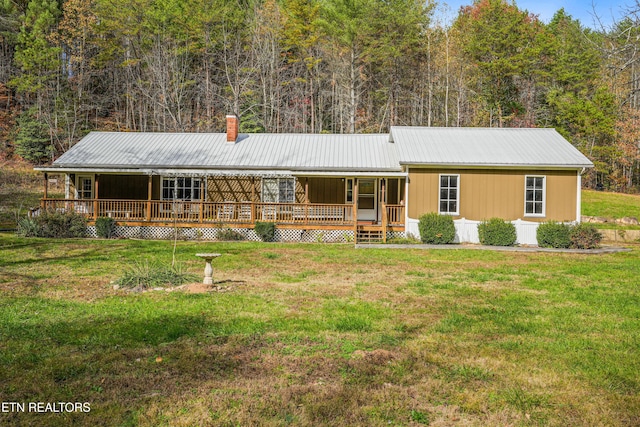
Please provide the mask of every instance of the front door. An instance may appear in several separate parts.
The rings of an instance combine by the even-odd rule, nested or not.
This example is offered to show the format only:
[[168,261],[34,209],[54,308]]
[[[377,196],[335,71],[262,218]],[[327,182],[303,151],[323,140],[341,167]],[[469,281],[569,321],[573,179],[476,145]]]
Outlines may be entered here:
[[370,179],[358,179],[358,212],[357,214],[358,220],[366,220],[377,221],[377,179]]

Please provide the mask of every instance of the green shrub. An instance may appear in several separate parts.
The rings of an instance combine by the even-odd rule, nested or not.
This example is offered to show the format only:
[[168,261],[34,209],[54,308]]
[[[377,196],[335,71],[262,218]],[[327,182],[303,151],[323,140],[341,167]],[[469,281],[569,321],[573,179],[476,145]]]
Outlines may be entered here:
[[218,231],[216,236],[217,240],[226,241],[240,241],[245,240],[245,236],[238,232],[229,228],[225,228]]
[[571,246],[572,248],[581,249],[591,249],[598,248],[603,236],[592,224],[581,223],[571,228],[571,234],[570,232]]
[[271,242],[275,235],[275,231],[276,227],[274,222],[259,222],[259,221],[255,223],[254,232],[260,237],[262,241],[267,242]]
[[448,244],[453,243],[455,236],[455,226],[452,217],[447,215],[440,215],[436,213],[429,213],[423,215],[419,218],[419,222],[418,226],[420,234],[421,242],[428,244]]
[[111,239],[115,234],[115,219],[108,217],[98,217],[95,222],[96,232],[97,236],[102,238]]
[[536,234],[539,247],[560,248],[569,248],[571,245],[571,240],[570,236],[572,227],[566,224],[551,221],[542,223],[538,226]]
[[67,238],[86,237],[86,220],[83,216],[72,211],[64,212],[49,210],[44,210],[38,215],[20,220],[18,224],[18,234],[25,237]]
[[490,220],[481,222],[478,226],[479,239],[482,244],[494,246],[513,246],[515,243],[517,238],[515,226],[510,222],[506,222],[499,218],[491,218]]

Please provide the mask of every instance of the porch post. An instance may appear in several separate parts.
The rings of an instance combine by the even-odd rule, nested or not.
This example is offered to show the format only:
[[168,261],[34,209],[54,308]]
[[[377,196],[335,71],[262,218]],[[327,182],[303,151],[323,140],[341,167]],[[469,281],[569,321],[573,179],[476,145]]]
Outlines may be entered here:
[[357,215],[358,201],[358,186],[359,188],[358,178],[354,178],[353,191],[353,210],[354,232],[354,242],[357,243],[358,223]]
[[255,177],[252,176],[251,179],[252,186],[251,189],[252,192],[251,197],[251,207],[250,220],[252,224],[255,224],[256,212],[255,202],[256,198],[255,183]]
[[204,214],[204,206],[206,187],[206,177],[204,177],[200,179],[200,196],[199,217],[198,219],[201,224],[203,222]]
[[151,210],[152,190],[152,181],[153,175],[148,175],[148,197],[146,205],[146,221],[150,223],[151,217]]
[[44,175],[44,183],[43,199],[41,202],[41,208],[44,209],[46,205],[45,201],[48,197],[48,173],[45,172]]
[[383,178],[381,182],[381,204],[382,212],[381,216],[382,222],[383,243],[386,243],[387,227],[388,218],[387,217],[385,198],[386,180]]
[[93,216],[94,220],[98,218],[98,209],[99,205],[98,201],[99,195],[99,179],[100,175],[96,173],[95,178],[95,190],[93,206]]
[[304,222],[306,226],[308,224],[309,208],[308,206],[309,202],[309,192],[308,177],[305,177],[305,197],[304,218]]

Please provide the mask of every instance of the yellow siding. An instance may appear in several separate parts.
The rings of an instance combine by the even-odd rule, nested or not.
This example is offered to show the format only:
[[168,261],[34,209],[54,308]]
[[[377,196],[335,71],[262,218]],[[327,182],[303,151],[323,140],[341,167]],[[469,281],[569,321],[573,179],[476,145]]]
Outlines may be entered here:
[[[472,220],[481,220],[497,217],[507,220],[523,219],[530,221],[572,221],[576,218],[577,188],[577,171],[567,171],[483,170],[425,169],[412,168],[409,174],[409,217],[416,218],[425,213],[438,211],[439,174],[460,174],[459,189],[459,215],[453,218],[466,218]],[[542,217],[524,216],[525,180],[526,175],[546,176],[546,215]]]

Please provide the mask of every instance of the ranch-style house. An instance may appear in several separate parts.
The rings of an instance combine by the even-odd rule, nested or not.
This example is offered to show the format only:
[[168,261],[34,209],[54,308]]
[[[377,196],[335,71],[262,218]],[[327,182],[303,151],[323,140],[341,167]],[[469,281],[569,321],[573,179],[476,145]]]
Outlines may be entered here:
[[[418,218],[429,211],[454,217],[459,242],[477,242],[477,223],[493,217],[513,221],[518,230],[518,244],[536,244],[535,231],[540,222],[552,220],[566,222],[580,222],[581,173],[594,165],[554,129],[392,127],[389,134],[240,134],[236,116],[227,116],[227,133],[161,133],[91,132],[48,167],[36,168],[44,173],[44,196],[40,204],[43,209],[73,210],[88,216],[90,227],[98,217],[110,217],[116,220],[118,234],[125,237],[169,238],[177,228],[184,238],[214,239],[220,230],[230,228],[244,234],[247,239],[257,239],[253,229],[257,221],[276,222],[276,239],[311,241],[362,241],[414,234],[418,236]],[[65,198],[48,198],[48,174],[65,175]]]

